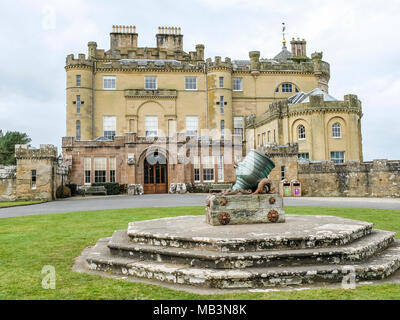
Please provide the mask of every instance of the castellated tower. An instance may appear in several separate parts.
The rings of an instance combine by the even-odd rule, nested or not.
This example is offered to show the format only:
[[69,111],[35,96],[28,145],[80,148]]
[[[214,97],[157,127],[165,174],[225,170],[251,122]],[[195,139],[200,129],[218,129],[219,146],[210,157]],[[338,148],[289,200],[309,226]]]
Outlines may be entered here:
[[214,62],[210,60],[207,61],[207,65],[208,71],[207,76],[208,98],[208,129],[215,132],[214,137],[217,138],[223,137],[230,140],[233,129],[232,93],[232,64],[230,58],[225,58],[225,62],[221,60],[221,57],[217,56]]
[[90,59],[86,59],[85,54],[79,54],[78,59],[74,59],[74,55],[69,55],[66,62],[67,84],[66,82],[67,92],[67,121],[66,125],[67,131],[67,135],[76,137],[79,140],[91,140],[94,138],[92,128],[93,130],[93,112],[92,108],[93,92],[93,61],[91,60],[95,55],[97,44],[95,43],[89,43],[89,53]]

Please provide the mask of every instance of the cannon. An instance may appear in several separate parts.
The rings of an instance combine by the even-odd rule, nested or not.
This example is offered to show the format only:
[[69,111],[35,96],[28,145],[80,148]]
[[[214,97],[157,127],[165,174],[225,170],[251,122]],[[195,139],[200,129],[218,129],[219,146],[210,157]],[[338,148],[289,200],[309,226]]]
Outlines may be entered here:
[[[237,178],[236,183],[231,190],[251,190],[258,189],[262,183],[265,187],[268,184],[266,180],[265,180],[273,169],[275,168],[274,162],[266,155],[256,150],[251,150],[242,162],[239,163],[235,173]],[[269,183],[269,188],[271,189],[270,180]]]

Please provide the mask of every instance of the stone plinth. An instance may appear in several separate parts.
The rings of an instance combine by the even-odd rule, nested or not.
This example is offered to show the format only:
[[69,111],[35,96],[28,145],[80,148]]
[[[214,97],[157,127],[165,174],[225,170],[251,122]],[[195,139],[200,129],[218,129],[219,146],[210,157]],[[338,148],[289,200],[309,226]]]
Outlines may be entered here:
[[400,268],[400,241],[394,239],[395,233],[373,229],[372,223],[327,216],[288,215],[285,224],[258,224],[213,226],[205,222],[204,216],[191,216],[168,218],[130,223],[127,230],[116,231],[111,238],[102,239],[93,247],[87,249],[82,257],[86,263],[82,271],[105,275],[121,276],[125,279],[137,279],[148,280],[156,284],[169,284],[185,290],[191,286],[197,289],[248,289],[335,283],[340,283],[353,270],[356,281],[371,281],[387,278]]
[[206,222],[214,226],[246,224],[269,223],[281,223],[285,222],[285,212],[283,206],[283,199],[277,194],[264,194],[260,195],[215,195],[211,196],[207,199]]

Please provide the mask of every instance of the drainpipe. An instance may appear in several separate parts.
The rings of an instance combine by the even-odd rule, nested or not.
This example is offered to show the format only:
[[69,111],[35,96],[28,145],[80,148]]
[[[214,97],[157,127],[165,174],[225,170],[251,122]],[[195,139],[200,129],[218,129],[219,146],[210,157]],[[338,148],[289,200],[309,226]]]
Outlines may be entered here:
[[204,64],[205,83],[206,100],[206,125],[207,133],[209,128],[208,119],[208,86],[207,71],[206,64]]
[[94,62],[94,67],[92,75],[92,140],[94,140],[95,128],[94,120],[95,116],[94,117],[95,107],[95,89],[94,91],[95,79],[96,69],[97,65],[95,60]]

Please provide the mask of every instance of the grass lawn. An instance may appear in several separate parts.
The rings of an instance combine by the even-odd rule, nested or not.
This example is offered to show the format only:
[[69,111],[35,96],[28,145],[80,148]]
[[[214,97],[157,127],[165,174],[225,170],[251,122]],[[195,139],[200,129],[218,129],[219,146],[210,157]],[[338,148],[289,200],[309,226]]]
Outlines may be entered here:
[[[174,208],[130,209],[95,211],[0,219],[0,300],[11,299],[400,299],[400,285],[391,284],[368,286],[358,286],[355,290],[325,289],[285,292],[255,293],[241,293],[205,296],[167,289],[162,287],[119,280],[109,279],[94,275],[80,274],[71,271],[74,260],[85,247],[95,244],[99,238],[111,236],[114,230],[127,228],[128,222],[174,216],[189,215],[203,215],[204,207],[182,207]],[[286,207],[287,214],[318,214],[331,215],[372,222],[379,229],[395,231],[400,235],[400,210],[386,210],[342,208]],[[57,278],[57,290],[44,290],[41,286],[42,276],[41,271],[44,265],[51,265],[56,268]]]
[[0,208],[5,207],[7,207],[22,206],[36,204],[44,202],[42,201],[13,201],[11,202],[0,202]]

